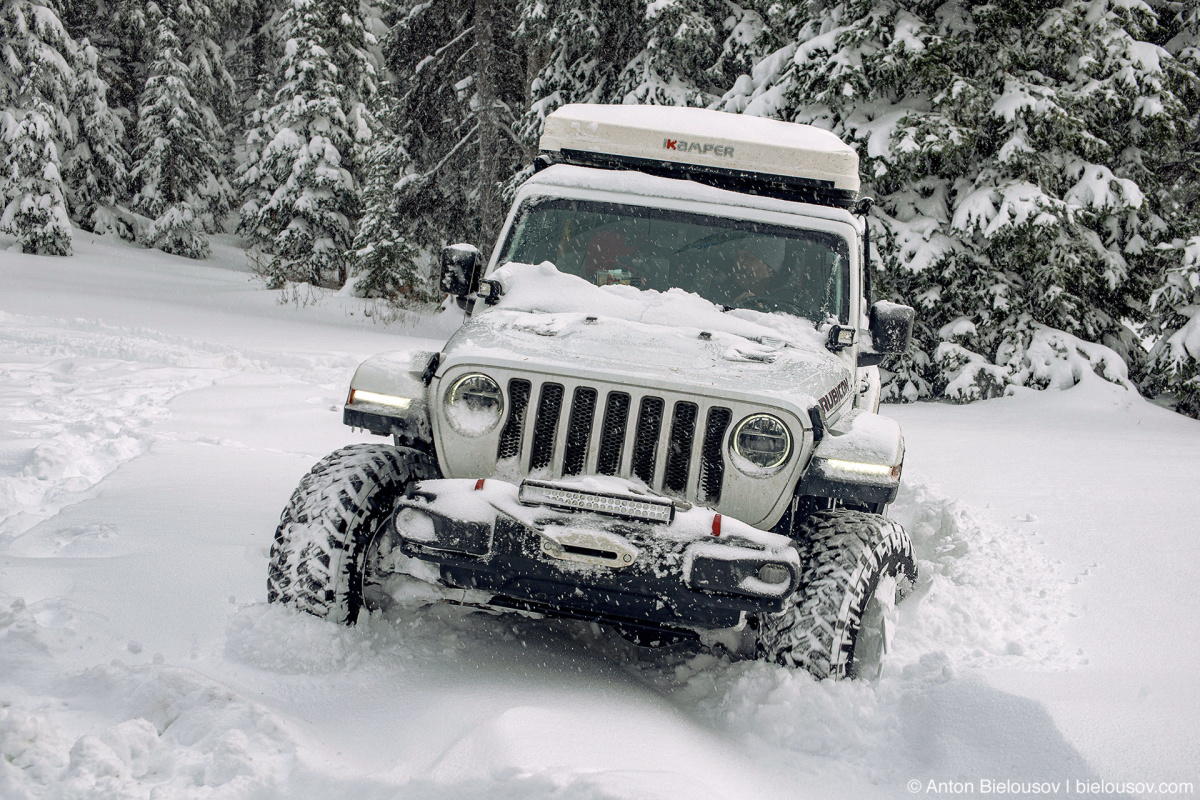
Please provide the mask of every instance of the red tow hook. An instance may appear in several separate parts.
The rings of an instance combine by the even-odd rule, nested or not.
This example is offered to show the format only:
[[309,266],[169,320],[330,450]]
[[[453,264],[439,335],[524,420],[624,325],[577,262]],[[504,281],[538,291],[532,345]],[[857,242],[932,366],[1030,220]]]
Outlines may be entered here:
[[721,534],[721,525],[722,515],[718,513],[714,515],[712,526],[712,535],[718,538]]
[[479,491],[484,488],[485,480],[481,478],[477,480],[474,488],[475,491]]

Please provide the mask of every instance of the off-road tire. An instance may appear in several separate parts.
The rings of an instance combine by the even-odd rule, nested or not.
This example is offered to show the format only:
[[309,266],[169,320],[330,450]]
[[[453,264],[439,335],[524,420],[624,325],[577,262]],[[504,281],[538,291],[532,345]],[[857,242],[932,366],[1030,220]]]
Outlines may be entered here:
[[374,538],[387,521],[396,501],[411,481],[438,477],[438,469],[431,457],[414,449],[378,444],[356,444],[339,449],[317,463],[301,481],[281,517],[271,550],[268,577],[268,601],[292,606],[324,619],[353,625],[363,604],[362,584],[366,555]]
[[801,547],[803,581],[791,604],[782,612],[759,619],[758,656],[786,666],[805,669],[818,678],[846,678],[854,674],[855,647],[864,614],[882,577],[894,577],[898,603],[911,588],[917,577],[910,538],[900,525],[880,515],[851,510],[817,511],[795,527],[794,534]]

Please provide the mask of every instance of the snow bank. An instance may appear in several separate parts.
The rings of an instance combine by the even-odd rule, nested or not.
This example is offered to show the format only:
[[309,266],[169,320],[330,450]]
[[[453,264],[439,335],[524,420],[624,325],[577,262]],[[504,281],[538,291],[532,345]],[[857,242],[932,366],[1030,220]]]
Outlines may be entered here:
[[[942,395],[956,402],[967,402],[1012,394],[1024,387],[1035,389],[1069,389],[1083,382],[1099,379],[1132,392],[1137,391],[1129,381],[1126,364],[1117,353],[1104,345],[1087,342],[1065,332],[1027,321],[1024,328],[1014,331],[1000,346],[994,363],[952,341],[942,341],[935,350],[933,359],[949,380]],[[951,323],[942,330],[943,339],[955,339],[974,333],[974,329]]]
[[[74,724],[41,702],[27,707],[7,701],[0,709],[0,795],[7,800],[48,797],[198,798],[276,796],[293,766],[294,746],[270,713],[220,684],[187,669],[156,664],[130,667],[116,660],[109,665],[93,667],[55,681],[56,706],[76,709]],[[0,596],[7,610],[0,613],[0,650],[9,656],[3,660],[7,674],[42,671],[52,664],[52,653],[74,645],[72,633],[43,626],[35,610],[8,596]],[[96,732],[72,735],[82,712],[84,718],[118,719],[115,724],[85,725]]]

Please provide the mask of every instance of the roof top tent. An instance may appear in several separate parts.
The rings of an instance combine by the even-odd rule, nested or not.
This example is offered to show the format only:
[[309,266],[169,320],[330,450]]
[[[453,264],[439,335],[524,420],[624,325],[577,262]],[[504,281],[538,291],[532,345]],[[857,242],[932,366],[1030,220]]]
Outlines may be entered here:
[[539,168],[556,162],[611,169],[629,169],[663,176],[687,179],[745,193],[846,208],[854,206],[860,186],[857,152],[832,133],[812,126],[697,108],[656,106],[569,104],[548,115],[540,142]]

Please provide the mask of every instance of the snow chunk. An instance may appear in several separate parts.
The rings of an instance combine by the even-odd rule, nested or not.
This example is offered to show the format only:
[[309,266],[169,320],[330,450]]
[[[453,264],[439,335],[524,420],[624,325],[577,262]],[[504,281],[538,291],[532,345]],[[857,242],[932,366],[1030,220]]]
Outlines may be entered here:
[[976,327],[973,321],[969,317],[963,316],[959,317],[942,327],[939,331],[939,338],[943,341],[951,341],[956,338],[970,336],[976,334]]
[[1000,97],[993,103],[992,110],[993,114],[1002,118],[1011,124],[1022,111],[1029,110],[1039,115],[1053,114],[1066,114],[1055,100],[1053,90],[1046,87],[1033,85],[1015,78],[1008,78],[1005,82],[1005,88]]
[[996,213],[984,231],[984,235],[990,238],[1010,226],[1021,226],[1031,221],[1035,226],[1053,226],[1059,224],[1059,219],[1051,211],[1061,209],[1062,203],[1046,194],[1041,188],[1031,183],[1023,182],[1016,182],[1005,185],[1000,191],[1001,199]]
[[1072,335],[1035,323],[1029,340],[1023,350],[1014,341],[1001,344],[996,360],[997,364],[1004,364],[1010,369],[1012,383],[1040,388],[1068,389],[1086,380],[1097,377],[1120,386],[1131,392],[1136,391],[1128,379],[1127,367],[1118,354],[1104,345],[1087,342]]
[[278,604],[250,606],[239,610],[229,621],[226,628],[225,654],[236,661],[277,672],[291,674],[320,674],[351,669],[358,665],[371,649],[371,643],[360,632]]
[[1094,208],[1098,210],[1108,208],[1140,208],[1144,201],[1144,194],[1135,182],[1131,180],[1118,178],[1104,165],[1088,165],[1082,169],[1082,174],[1078,182],[1068,191],[1065,200],[1072,205]]

